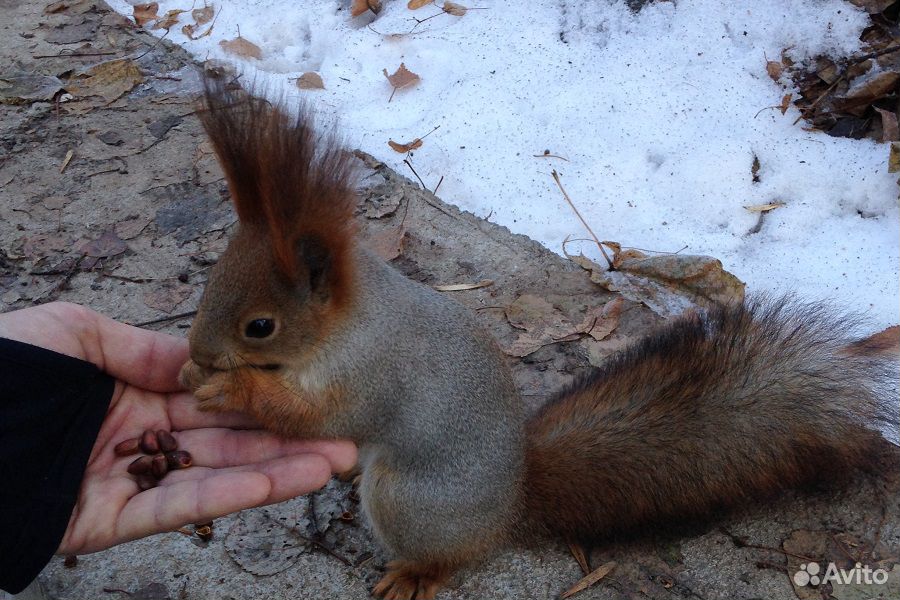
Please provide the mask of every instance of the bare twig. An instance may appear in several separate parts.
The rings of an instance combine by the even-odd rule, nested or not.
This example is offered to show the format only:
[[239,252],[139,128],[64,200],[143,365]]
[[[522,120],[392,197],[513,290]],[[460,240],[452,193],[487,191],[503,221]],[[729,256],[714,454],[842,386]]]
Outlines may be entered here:
[[198,313],[194,310],[183,313],[172,315],[134,324],[132,326],[141,328],[161,323],[178,320],[194,316]]
[[594,240],[608,264],[610,270],[615,270],[612,262],[605,251],[601,242],[577,209],[572,201],[563,187],[558,173],[554,169],[551,173],[563,196],[575,213],[578,218]]

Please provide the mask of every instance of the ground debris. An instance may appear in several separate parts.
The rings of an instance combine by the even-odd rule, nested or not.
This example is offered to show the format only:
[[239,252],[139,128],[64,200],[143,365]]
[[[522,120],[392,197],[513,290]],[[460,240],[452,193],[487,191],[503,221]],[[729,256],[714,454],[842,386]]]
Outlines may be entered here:
[[[850,0],[870,14],[871,24],[861,33],[862,51],[856,55],[845,57],[819,56],[810,61],[794,63],[787,58],[788,49],[779,66],[800,92],[794,103],[809,127],[838,137],[867,138],[882,142],[897,141],[898,97],[900,90],[900,32],[897,25],[900,20],[900,0]],[[767,71],[772,75],[772,69],[767,65]]]

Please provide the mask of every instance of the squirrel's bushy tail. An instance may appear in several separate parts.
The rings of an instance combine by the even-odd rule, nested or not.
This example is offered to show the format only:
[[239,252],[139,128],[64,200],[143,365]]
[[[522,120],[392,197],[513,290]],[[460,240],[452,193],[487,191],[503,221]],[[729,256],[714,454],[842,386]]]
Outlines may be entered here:
[[795,486],[838,478],[872,461],[875,451],[884,441],[875,429],[897,420],[897,360],[854,349],[848,333],[854,325],[819,306],[788,301],[750,300],[741,305],[681,319],[609,360],[608,364],[563,391],[528,422],[524,512],[539,533],[576,541],[589,541],[627,530],[704,518],[721,510]]

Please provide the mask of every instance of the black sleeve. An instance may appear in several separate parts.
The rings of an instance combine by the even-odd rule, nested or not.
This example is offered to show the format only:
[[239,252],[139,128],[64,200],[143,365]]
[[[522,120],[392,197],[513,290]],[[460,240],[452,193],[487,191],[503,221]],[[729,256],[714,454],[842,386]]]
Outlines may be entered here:
[[0,589],[17,594],[34,579],[54,554],[65,532],[76,501],[86,464],[112,397],[115,381],[92,364],[38,347],[0,338]]

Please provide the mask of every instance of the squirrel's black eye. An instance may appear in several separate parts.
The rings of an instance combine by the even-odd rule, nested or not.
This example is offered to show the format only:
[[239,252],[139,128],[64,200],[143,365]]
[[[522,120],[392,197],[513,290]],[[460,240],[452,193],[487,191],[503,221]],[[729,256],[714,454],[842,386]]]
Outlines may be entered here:
[[252,338],[265,338],[269,336],[274,332],[275,326],[274,320],[262,318],[264,319],[254,319],[247,324],[245,331],[245,336]]

